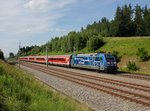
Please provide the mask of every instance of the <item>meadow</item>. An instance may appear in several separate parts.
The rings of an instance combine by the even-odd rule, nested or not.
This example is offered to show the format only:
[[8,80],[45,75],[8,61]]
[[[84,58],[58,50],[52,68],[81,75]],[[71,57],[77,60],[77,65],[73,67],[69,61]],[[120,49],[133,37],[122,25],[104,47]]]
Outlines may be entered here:
[[98,50],[106,51],[107,52],[118,51],[120,55],[125,56],[123,55],[130,56],[135,56],[138,48],[142,48],[140,47],[145,48],[150,54],[150,37],[108,37],[104,38],[104,40],[106,44]]

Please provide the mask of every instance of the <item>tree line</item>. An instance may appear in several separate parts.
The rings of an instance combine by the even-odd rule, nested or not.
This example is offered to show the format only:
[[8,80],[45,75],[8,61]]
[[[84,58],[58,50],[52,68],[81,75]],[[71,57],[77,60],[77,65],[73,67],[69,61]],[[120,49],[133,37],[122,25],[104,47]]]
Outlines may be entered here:
[[0,50],[0,59],[4,60],[4,55],[1,49]]
[[84,29],[83,26],[79,32],[74,31],[70,32],[66,35],[61,37],[57,37],[53,38],[45,44],[39,47],[40,46],[30,46],[33,48],[22,48],[22,53],[28,55],[34,55],[39,53],[40,52],[45,51],[45,47],[47,46],[49,50],[49,51],[58,52],[58,51],[67,52],[79,51],[82,49],[86,49],[90,51],[92,51],[96,50],[102,46],[103,44],[104,46],[104,42],[102,37],[112,37],[116,36],[120,37],[133,36],[149,36],[150,34],[150,9],[146,6],[142,8],[141,6],[137,5],[133,8],[130,3],[129,5],[125,5],[121,7],[119,6],[117,7],[114,18],[113,20],[109,20],[105,17],[104,17],[99,21],[98,22],[96,21],[92,24],[88,24]]
[[129,36],[146,36],[150,35],[150,9],[146,8],[148,7],[146,6],[143,8],[140,7],[142,6],[137,5],[133,8],[129,3],[129,5],[125,5],[122,7],[118,6],[116,10],[115,16],[113,20],[109,21],[107,18],[103,17],[99,22],[95,22],[91,25],[89,25],[87,26],[87,30],[92,30],[96,32],[94,33],[100,33],[101,35],[106,37],[107,36],[113,37],[114,36],[124,37]]

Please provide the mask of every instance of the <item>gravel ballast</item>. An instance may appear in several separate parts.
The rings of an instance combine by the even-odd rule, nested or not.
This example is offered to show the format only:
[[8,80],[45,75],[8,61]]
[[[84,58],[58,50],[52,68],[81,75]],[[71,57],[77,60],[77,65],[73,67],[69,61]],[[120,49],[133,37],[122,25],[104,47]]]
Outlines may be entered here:
[[93,109],[97,111],[150,111],[150,108],[136,103],[121,99],[99,91],[93,90],[95,89],[88,88],[66,80],[64,80],[60,78],[40,72],[24,66],[21,66],[21,68],[26,70],[29,72],[30,72],[37,78],[54,88],[63,93],[81,102],[86,104]]

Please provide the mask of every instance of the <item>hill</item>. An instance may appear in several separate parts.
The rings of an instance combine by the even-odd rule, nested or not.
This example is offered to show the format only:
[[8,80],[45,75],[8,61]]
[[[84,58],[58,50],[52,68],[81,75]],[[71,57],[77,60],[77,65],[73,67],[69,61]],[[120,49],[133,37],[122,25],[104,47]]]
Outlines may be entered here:
[[118,64],[118,65],[121,69],[125,69],[126,65],[128,61],[134,61],[137,65],[138,66],[140,67],[140,71],[143,72],[145,72],[150,73],[150,61],[145,62],[141,62],[137,59],[137,55],[136,55],[138,48],[145,48],[148,52],[150,56],[150,37],[106,37],[105,39],[104,37],[105,45],[98,49],[98,51],[102,51],[109,52],[118,51],[120,56],[121,56],[121,60]]

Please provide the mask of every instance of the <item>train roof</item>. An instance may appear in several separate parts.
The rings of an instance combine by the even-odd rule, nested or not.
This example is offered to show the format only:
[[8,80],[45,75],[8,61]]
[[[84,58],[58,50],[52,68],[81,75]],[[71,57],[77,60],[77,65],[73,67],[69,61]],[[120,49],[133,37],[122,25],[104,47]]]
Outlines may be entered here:
[[[66,55],[49,55],[48,54],[48,58],[53,57],[70,57],[72,55],[70,54]],[[46,58],[47,56],[22,56],[24,57],[19,57],[22,58]]]
[[112,56],[112,54],[108,53],[92,53],[88,54],[77,54],[75,55],[80,57],[89,56],[95,56],[101,54],[105,55],[106,56]]
[[94,56],[98,53],[92,53],[88,54],[74,54],[77,56],[82,56],[80,57],[87,56]]

